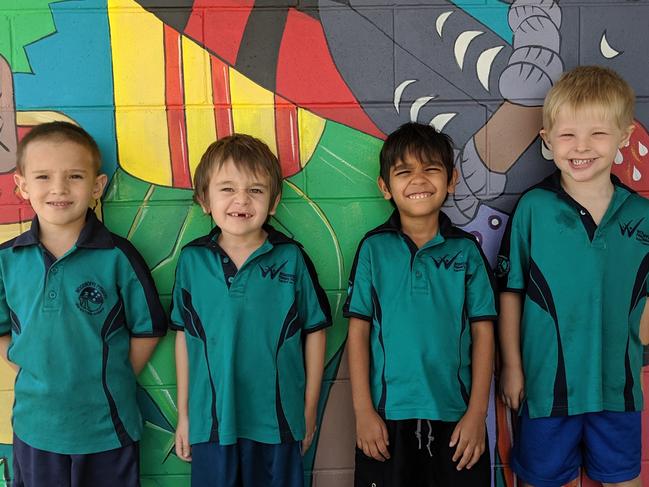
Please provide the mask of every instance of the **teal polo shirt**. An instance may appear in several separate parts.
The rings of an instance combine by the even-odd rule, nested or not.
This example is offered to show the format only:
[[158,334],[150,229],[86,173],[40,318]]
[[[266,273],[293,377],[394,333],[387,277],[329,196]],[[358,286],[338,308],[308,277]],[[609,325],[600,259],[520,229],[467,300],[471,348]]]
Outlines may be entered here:
[[344,316],[360,318],[370,323],[370,387],[374,408],[384,417],[391,420],[420,419],[457,421],[466,413],[471,391],[471,322],[497,319],[494,282],[489,266],[475,237],[454,227],[446,215],[439,213],[439,234],[420,248],[401,230],[399,215],[396,210],[387,222],[366,234],[359,245],[350,277],[348,298],[344,306]]
[[331,326],[331,314],[327,297],[318,282],[314,267],[300,245],[266,224],[267,239],[238,269],[218,244],[219,231],[218,226],[209,234],[192,242],[182,249],[177,266],[171,313],[171,327],[184,332],[187,346],[189,375],[189,443],[217,442],[222,445],[234,444],[239,437],[270,444],[284,443],[303,439],[305,434],[304,413],[305,377],[303,350],[303,335]]
[[108,231],[90,210],[86,222],[75,245],[57,260],[40,244],[38,218],[34,219],[30,230],[0,246],[0,335],[12,334],[7,357],[20,367],[14,387],[13,430],[21,440],[34,448],[62,454],[86,454],[110,450],[130,444],[140,438],[142,422],[136,399],[136,379],[129,361],[129,345],[131,337],[151,337],[165,335],[167,321],[146,263],[128,241]]
[[498,260],[499,283],[502,290],[522,294],[521,349],[525,379],[525,392],[530,417],[562,416],[601,411],[641,411],[643,404],[640,376],[642,361],[642,347],[639,336],[639,324],[647,294],[647,277],[649,273],[649,201],[623,185],[613,175],[614,192],[610,205],[598,226],[588,212],[562,189],[558,171],[522,195],[509,221]]

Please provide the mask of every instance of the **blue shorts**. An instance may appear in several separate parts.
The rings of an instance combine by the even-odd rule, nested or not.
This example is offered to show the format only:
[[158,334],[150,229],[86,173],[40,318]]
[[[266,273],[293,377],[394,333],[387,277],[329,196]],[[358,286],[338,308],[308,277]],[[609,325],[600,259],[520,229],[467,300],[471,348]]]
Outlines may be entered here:
[[520,478],[536,487],[557,487],[577,478],[582,464],[592,480],[608,483],[622,482],[632,480],[640,474],[641,466],[641,412],[611,412],[607,411],[569,416],[530,419],[525,407],[519,419],[519,425],[511,455],[510,463],[513,470]]
[[98,453],[69,455],[50,452],[34,448],[23,442],[14,434],[13,443],[14,487],[71,487],[82,486],[105,487],[139,487],[140,483],[139,474],[139,443],[134,443],[116,449]]
[[191,483],[192,487],[304,487],[304,475],[300,441],[280,444],[266,444],[246,439],[238,439],[236,444],[223,446],[213,442],[195,444],[191,446]]

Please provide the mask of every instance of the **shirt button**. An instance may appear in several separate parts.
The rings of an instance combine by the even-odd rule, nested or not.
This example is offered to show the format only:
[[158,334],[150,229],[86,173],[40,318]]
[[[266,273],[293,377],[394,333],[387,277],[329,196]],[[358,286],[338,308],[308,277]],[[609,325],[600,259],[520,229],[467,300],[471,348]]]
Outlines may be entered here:
[[581,211],[580,209],[580,215],[584,216],[586,215],[586,211],[582,209]]
[[229,279],[227,279],[229,283],[232,283],[234,279],[231,275],[230,277],[227,278]]
[[54,291],[50,291],[48,295],[49,298],[51,299],[55,299],[57,295],[58,294]]
[[58,271],[58,267],[52,267],[51,270],[52,273],[56,274]]
[[226,264],[230,262],[230,259],[227,257],[223,257],[222,261],[225,265]]
[[420,271],[416,271],[415,274],[416,278],[421,278],[422,274]]

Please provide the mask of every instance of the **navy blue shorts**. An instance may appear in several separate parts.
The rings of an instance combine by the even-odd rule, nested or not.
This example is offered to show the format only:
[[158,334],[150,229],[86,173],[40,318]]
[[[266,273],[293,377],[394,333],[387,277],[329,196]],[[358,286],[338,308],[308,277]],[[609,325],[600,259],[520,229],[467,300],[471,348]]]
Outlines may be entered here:
[[632,480],[640,474],[641,466],[641,412],[611,412],[607,411],[569,416],[530,419],[525,407],[519,419],[519,426],[513,447],[510,461],[512,469],[520,478],[536,487],[555,487],[566,483],[578,477],[582,464],[586,469],[588,476],[593,480],[606,483],[614,483]]
[[14,487],[112,487],[116,486],[125,487],[139,487],[139,443],[135,443],[116,449],[98,453],[69,455],[54,453],[34,448],[23,442],[14,434],[13,445]]
[[238,439],[236,444],[223,446],[213,442],[195,444],[191,446],[192,465],[191,465],[192,487],[304,487],[304,475],[300,441],[281,444],[266,444],[246,439]]

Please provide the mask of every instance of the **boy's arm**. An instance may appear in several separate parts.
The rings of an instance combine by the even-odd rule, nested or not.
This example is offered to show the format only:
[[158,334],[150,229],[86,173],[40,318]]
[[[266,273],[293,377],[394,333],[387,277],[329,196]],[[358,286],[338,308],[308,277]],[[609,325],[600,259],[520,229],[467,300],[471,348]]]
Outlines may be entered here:
[[135,337],[130,338],[130,345],[129,358],[134,372],[137,377],[139,375],[151,356],[159,340],[158,337],[143,338]]
[[645,302],[644,310],[643,311],[640,322],[640,339],[642,344],[646,346],[649,345],[649,298]]
[[522,310],[522,295],[514,292],[502,292],[500,297],[499,341],[501,354],[500,391],[506,406],[517,411],[524,396],[524,382],[520,346],[520,325]]
[[487,412],[491,382],[493,375],[494,349],[494,342],[493,321],[476,321],[471,324],[472,346],[472,379],[471,392],[467,411],[457,425],[451,437],[450,447],[457,446],[453,458],[454,462],[459,460],[457,471],[465,468],[469,469],[479,460],[485,449],[485,423]]
[[15,364],[8,359],[8,349],[11,342],[11,334],[7,334],[0,336],[0,355],[9,365],[17,374],[20,368]]
[[183,331],[176,331],[175,348],[176,371],[177,381],[177,402],[178,418],[175,439],[175,448],[177,456],[182,460],[187,461],[191,461],[191,448],[189,442],[188,396],[188,383],[189,377],[187,348],[185,334]]
[[349,327],[347,344],[353,404],[356,420],[357,446],[368,456],[380,461],[384,461],[390,458],[388,448],[389,442],[387,429],[384,422],[375,410],[372,402],[369,383],[370,349],[369,339],[370,331],[370,322],[355,317],[351,317],[349,321]]
[[305,411],[306,433],[304,440],[302,442],[302,453],[306,452],[310,446],[315,434],[317,419],[317,410],[320,394],[324,364],[326,341],[326,333],[324,329],[321,329],[306,335],[304,350],[305,356],[306,379],[305,396]]

